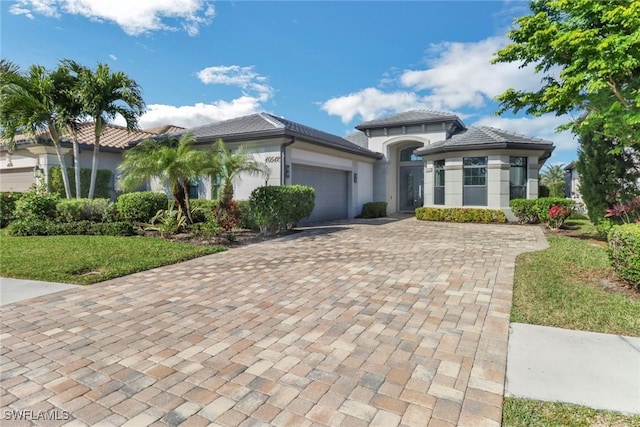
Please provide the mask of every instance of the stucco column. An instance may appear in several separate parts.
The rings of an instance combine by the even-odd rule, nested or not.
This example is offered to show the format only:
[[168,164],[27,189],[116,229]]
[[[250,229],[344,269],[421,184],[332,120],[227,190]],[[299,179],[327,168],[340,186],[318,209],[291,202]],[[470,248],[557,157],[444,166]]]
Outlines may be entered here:
[[445,206],[452,206],[459,207],[463,205],[463,161],[462,157],[455,157],[446,159],[445,164]]

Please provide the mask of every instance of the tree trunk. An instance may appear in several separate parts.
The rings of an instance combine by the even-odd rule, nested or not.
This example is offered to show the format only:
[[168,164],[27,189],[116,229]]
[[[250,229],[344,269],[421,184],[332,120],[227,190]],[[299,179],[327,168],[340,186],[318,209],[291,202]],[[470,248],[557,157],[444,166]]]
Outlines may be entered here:
[[48,122],[48,127],[51,138],[55,149],[59,164],[60,164],[62,178],[65,191],[66,198],[71,200],[71,193],[65,159],[61,149],[60,142],[60,138],[56,129],[52,122]]
[[[92,160],[92,168],[91,173],[90,186],[88,196],[89,199],[93,199],[95,190],[95,184],[97,175],[98,163],[99,147],[100,139],[100,135],[97,130],[96,131],[96,135],[94,143],[93,155]],[[98,125],[96,123],[96,129]]]
[[80,171],[79,154],[80,154],[78,141],[77,140],[77,134],[73,131],[73,147],[74,165],[75,187],[75,194],[76,198],[81,198],[81,192]]

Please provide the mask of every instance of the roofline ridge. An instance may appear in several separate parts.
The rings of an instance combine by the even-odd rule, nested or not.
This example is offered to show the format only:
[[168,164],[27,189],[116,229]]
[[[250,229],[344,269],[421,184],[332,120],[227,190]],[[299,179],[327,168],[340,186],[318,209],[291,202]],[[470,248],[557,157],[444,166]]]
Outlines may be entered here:
[[258,113],[258,117],[259,116],[270,124],[277,128],[286,128],[285,124],[280,121],[279,121],[277,117],[265,112],[262,112]]
[[493,127],[489,126],[480,126],[490,129],[494,131],[496,130],[498,131],[507,133],[512,135],[521,137],[533,140],[548,142],[553,142],[543,138],[531,136],[524,134],[508,130]]

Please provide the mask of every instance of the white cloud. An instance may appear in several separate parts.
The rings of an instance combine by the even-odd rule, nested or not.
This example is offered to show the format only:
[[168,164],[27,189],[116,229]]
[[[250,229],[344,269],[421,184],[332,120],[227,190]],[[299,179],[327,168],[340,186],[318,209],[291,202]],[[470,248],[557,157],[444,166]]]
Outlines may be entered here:
[[109,54],[109,58],[113,60],[113,61],[117,61],[118,60],[117,56],[113,54]]
[[112,0],[108,1],[100,0],[19,0],[9,8],[12,14],[21,14],[33,19],[35,14],[39,14],[49,17],[60,17],[62,13],[84,16],[96,22],[108,21],[116,23],[129,35],[139,35],[150,31],[165,30],[175,31],[179,29],[167,23],[167,18],[177,20],[184,31],[193,36],[198,34],[200,26],[209,24],[215,15],[214,6],[207,0]]
[[436,109],[454,109],[464,107],[480,108],[486,105],[486,101],[492,99],[509,88],[513,87],[525,90],[533,90],[540,86],[540,76],[535,76],[532,67],[520,69],[516,63],[508,63],[490,64],[495,53],[510,41],[505,37],[493,37],[474,43],[445,42],[430,46],[431,59],[427,61],[429,68],[424,70],[407,70],[400,76],[400,84],[418,91],[426,90],[430,93],[423,98]]
[[423,103],[416,93],[404,91],[388,92],[383,92],[375,88],[370,87],[348,95],[332,98],[321,104],[321,109],[332,115],[340,116],[343,123],[348,123],[359,115],[364,121],[376,118],[382,115],[395,112],[428,107],[425,103]]
[[[246,96],[242,96],[231,101],[218,101],[211,103],[197,103],[194,105],[174,106],[170,105],[152,104],[147,106],[147,110],[141,118],[139,122],[140,127],[144,129],[169,124],[190,128],[232,118],[255,113],[261,110],[260,100],[254,97]],[[116,119],[116,124],[124,124]]]
[[535,74],[532,67],[521,68],[515,63],[491,64],[494,54],[510,41],[505,37],[491,37],[484,40],[469,43],[447,42],[432,44],[429,48],[425,68],[400,71],[393,68],[383,75],[379,82],[380,89],[371,87],[346,95],[332,98],[321,104],[321,108],[331,115],[338,115],[345,124],[359,116],[363,120],[369,120],[380,116],[404,111],[411,108],[423,108],[442,111],[455,111],[461,109],[468,111],[480,110],[492,104],[495,96],[512,87],[524,90],[534,90],[540,86],[541,76]]
[[556,132],[557,127],[568,122],[572,119],[567,116],[544,115],[540,117],[532,117],[512,118],[493,116],[485,116],[472,123],[473,126],[489,126],[522,134],[529,136],[541,138],[552,141],[556,147],[556,151],[575,151],[578,147],[578,142],[570,131]]
[[273,93],[273,88],[267,84],[267,78],[256,73],[253,66],[245,66],[232,65],[228,66],[213,66],[205,68],[197,73],[198,78],[205,84],[219,84],[235,86],[239,87],[244,90],[249,91],[256,92],[260,101],[265,101],[270,98]]

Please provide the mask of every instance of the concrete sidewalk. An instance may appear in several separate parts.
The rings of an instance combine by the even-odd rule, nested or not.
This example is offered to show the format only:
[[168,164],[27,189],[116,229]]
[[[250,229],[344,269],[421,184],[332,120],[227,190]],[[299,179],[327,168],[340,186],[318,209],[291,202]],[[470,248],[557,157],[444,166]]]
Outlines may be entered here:
[[38,281],[34,280],[27,280],[8,278],[0,278],[0,306],[40,296],[58,292],[69,289],[80,288],[83,286],[59,283]]
[[505,396],[527,398],[546,401],[556,401],[577,404],[597,409],[602,409],[631,414],[640,414],[640,338],[570,330],[541,326],[512,323],[510,329],[508,352]]

